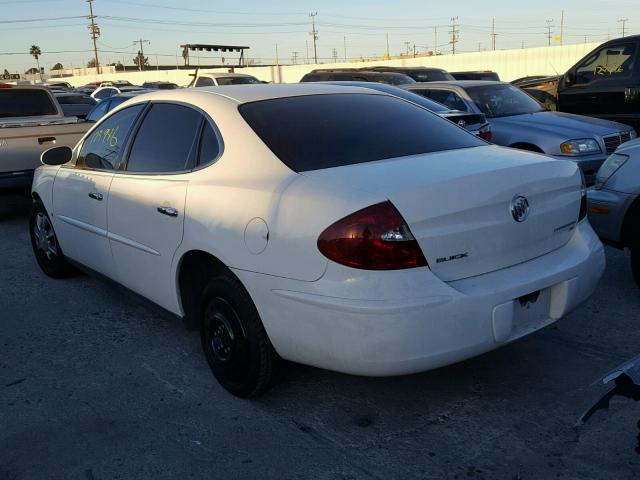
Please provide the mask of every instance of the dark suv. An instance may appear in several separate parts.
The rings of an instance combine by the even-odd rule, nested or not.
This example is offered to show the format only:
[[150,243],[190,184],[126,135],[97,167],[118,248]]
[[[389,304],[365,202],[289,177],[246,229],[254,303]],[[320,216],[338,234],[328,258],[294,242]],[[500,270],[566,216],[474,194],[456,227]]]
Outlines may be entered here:
[[403,85],[415,83],[415,80],[405,74],[390,72],[367,71],[356,69],[333,70],[333,69],[322,70],[318,69],[311,72],[303,76],[300,82],[314,82],[337,81],[377,82],[392,85]]

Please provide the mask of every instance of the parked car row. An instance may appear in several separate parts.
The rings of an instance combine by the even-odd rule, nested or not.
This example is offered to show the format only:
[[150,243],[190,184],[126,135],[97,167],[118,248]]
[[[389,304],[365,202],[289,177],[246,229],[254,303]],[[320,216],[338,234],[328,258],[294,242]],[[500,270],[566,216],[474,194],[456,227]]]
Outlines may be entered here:
[[[30,172],[40,154],[43,166],[35,170],[30,235],[34,255],[44,274],[61,279],[86,269],[111,279],[183,319],[186,327],[199,330],[205,357],[221,385],[236,396],[247,397],[263,394],[275,380],[283,359],[357,375],[398,375],[426,370],[453,363],[510,343],[558,320],[590,296],[605,268],[603,246],[586,217],[590,217],[606,243],[631,248],[634,274],[640,276],[639,186],[633,183],[639,141],[633,128],[616,123],[546,110],[518,87],[494,80],[458,80],[441,69],[384,68],[312,72],[314,83],[266,86],[250,75],[196,73],[190,89],[164,88],[145,89],[121,82],[94,86],[93,94],[116,89],[97,103],[82,122],[64,117],[52,92],[39,87],[0,87],[0,145],[28,167],[6,172],[5,177]],[[65,128],[54,137],[45,128]],[[596,185],[587,191],[587,179]]]

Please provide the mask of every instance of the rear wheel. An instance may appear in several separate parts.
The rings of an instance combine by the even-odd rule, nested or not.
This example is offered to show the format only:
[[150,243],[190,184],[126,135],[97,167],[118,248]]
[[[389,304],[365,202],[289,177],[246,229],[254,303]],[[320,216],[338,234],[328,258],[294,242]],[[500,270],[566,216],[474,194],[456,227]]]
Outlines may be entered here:
[[50,219],[43,204],[37,200],[33,205],[30,220],[30,234],[32,246],[37,261],[40,267],[45,274],[53,278],[65,278],[77,274],[77,270],[67,262],[60,247]]
[[211,279],[203,292],[201,304],[201,340],[204,352],[212,372],[221,385],[231,393],[239,397],[254,397],[263,393],[272,385],[279,362],[279,357],[273,348],[254,304],[245,288],[237,279],[228,274]]

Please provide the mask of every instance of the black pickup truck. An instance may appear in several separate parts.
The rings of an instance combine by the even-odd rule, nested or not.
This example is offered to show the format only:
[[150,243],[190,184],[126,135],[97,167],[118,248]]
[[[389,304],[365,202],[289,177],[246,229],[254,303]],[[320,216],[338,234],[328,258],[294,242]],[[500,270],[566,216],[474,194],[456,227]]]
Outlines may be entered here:
[[633,126],[636,130],[640,130],[640,35],[636,35],[609,41],[599,46],[578,62],[563,75],[558,77],[527,78],[517,80],[511,83],[522,88],[547,106],[563,112],[592,116],[620,122]]

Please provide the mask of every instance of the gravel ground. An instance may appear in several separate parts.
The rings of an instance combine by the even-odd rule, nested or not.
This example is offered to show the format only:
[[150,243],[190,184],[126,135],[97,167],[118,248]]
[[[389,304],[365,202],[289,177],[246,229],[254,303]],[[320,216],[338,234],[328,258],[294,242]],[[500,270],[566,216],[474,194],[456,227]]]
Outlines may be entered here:
[[27,222],[30,201],[6,196],[0,198],[0,479],[173,479],[177,478],[376,479],[452,478],[467,479],[631,479],[640,477],[640,457],[634,453],[640,405],[624,399],[614,400],[610,411],[598,413],[588,425],[576,431],[575,420],[605,389],[593,383],[605,372],[639,353],[640,292],[633,286],[627,253],[607,249],[608,268],[595,295],[583,306],[555,325],[501,349],[462,363],[419,375],[379,379],[352,377],[298,365],[289,365],[284,381],[263,398],[249,401],[236,399],[219,387],[206,365],[196,333],[185,331],[179,321],[102,280],[86,276],[60,281],[49,279],[40,272],[30,250]]

